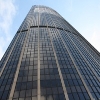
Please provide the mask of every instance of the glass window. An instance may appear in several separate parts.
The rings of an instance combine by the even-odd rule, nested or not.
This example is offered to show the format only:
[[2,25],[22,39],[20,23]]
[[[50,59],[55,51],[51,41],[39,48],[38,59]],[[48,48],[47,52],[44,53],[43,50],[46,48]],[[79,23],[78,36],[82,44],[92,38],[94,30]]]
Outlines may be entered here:
[[32,96],[32,90],[30,89],[31,90],[26,90],[26,97],[31,96]]
[[8,91],[4,91],[2,98],[2,100],[6,100],[8,98],[8,94],[9,92]]
[[14,94],[14,98],[18,98],[19,96],[19,91],[16,91]]
[[25,97],[25,90],[21,90],[23,91],[20,91],[20,97]]
[[[32,96],[36,96],[37,94],[37,89],[32,89]],[[42,93],[42,92],[41,91],[41,93]]]

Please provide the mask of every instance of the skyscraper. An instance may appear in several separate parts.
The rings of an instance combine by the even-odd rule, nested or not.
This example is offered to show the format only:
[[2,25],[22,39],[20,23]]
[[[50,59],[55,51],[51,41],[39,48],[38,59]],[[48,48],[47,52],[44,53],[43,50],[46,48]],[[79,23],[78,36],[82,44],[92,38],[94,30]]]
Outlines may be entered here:
[[5,53],[0,62],[0,100],[100,100],[100,54],[84,37],[65,20],[62,16],[52,9],[48,7],[42,6],[38,6],[34,5],[30,10],[20,27],[14,37],[8,48]]

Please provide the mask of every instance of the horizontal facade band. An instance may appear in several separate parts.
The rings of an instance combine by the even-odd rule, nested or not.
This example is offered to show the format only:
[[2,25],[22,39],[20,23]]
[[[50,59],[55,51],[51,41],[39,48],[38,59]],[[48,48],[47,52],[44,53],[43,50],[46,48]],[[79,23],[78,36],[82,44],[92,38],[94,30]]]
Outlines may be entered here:
[[[66,29],[58,27],[48,26],[48,28],[54,28],[66,31],[67,32],[73,33],[74,34],[82,38],[94,51],[95,52],[96,52],[99,57],[100,55],[100,53],[87,41],[79,32],[77,33],[72,32]],[[17,31],[17,33],[28,31],[28,29],[24,29],[26,30]],[[30,26],[30,28],[38,28],[38,26]],[[47,26],[39,26],[39,28],[47,28]]]

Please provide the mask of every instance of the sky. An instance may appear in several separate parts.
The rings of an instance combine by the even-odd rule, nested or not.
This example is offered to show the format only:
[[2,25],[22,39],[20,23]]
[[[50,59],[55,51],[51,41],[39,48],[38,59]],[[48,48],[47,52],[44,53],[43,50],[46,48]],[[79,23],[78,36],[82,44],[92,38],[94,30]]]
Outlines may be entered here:
[[100,52],[100,44],[99,46],[100,40],[100,0],[0,0],[0,59],[1,59],[5,52],[12,39],[16,33],[21,24],[32,6],[35,5],[42,5],[50,7],[55,10],[64,18],[82,35],[83,36]]

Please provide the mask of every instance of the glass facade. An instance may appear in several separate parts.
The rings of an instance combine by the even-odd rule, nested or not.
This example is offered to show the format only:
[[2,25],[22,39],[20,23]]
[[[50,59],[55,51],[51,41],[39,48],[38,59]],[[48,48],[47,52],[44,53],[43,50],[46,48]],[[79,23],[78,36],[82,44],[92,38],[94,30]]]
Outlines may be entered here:
[[39,6],[35,5],[30,10],[26,17],[19,28],[8,48],[5,53],[0,62],[0,100],[100,100],[100,53],[79,33],[59,14],[51,8],[43,6]]

